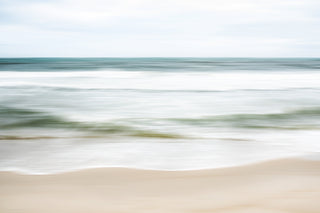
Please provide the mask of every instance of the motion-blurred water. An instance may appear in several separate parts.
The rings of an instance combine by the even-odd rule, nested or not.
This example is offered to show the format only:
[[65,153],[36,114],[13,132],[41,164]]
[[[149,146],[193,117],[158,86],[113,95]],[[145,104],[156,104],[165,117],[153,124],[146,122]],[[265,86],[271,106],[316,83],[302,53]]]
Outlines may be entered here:
[[0,170],[15,170],[33,173],[51,173],[91,167],[129,167],[151,169],[166,169],[173,170],[210,168],[235,165],[268,159],[297,155],[317,154],[320,150],[320,59],[305,58],[295,59],[201,58],[25,58],[23,59],[0,59]]

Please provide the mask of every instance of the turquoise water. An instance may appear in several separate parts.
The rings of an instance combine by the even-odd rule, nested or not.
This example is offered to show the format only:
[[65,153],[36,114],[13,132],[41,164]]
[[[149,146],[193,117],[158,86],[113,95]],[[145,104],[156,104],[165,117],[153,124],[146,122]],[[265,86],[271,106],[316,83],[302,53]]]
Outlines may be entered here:
[[8,59],[1,58],[0,66],[0,170],[15,170],[33,173],[50,173],[92,167],[125,167],[173,170],[211,168],[236,165],[274,158],[301,155],[317,155],[320,149],[318,140],[320,133],[320,59],[310,58],[283,59],[215,58],[30,58]]

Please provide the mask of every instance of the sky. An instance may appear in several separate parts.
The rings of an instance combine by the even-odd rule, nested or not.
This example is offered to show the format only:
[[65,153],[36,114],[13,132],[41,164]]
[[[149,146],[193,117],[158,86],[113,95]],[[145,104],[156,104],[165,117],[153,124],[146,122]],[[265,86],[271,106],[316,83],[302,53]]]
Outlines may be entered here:
[[320,0],[315,0],[0,0],[0,57],[320,57]]

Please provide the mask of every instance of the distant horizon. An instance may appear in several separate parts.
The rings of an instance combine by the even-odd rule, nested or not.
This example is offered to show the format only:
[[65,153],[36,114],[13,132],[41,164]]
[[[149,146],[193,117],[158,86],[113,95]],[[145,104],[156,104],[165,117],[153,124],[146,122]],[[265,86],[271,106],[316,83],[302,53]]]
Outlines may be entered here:
[[231,58],[238,59],[246,59],[250,58],[251,59],[320,59],[320,55],[319,57],[309,57],[305,56],[301,57],[201,57],[197,56],[193,57],[192,56],[188,57],[182,57],[176,56],[178,57],[168,57],[164,56],[148,57],[149,56],[143,57],[125,57],[127,56],[119,57],[116,56],[114,57],[103,56],[99,57],[92,56],[84,57],[75,57],[69,56],[65,57],[61,56],[48,56],[50,57],[44,56],[38,56],[32,57],[34,56],[30,57],[0,57],[0,59],[19,59],[19,58],[23,59],[32,58],[34,59],[39,58],[39,59],[44,58],[122,58],[135,59],[146,58],[144,59],[151,58],[175,58],[210,58],[215,59],[213,58],[222,59],[224,58],[229,59],[227,58],[233,59]]

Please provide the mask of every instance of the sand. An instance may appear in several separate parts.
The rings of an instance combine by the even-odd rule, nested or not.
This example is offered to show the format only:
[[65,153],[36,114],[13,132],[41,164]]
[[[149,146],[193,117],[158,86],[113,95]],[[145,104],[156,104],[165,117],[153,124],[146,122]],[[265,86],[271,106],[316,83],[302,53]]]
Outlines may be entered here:
[[110,213],[181,213],[193,212],[198,213],[286,213],[320,213],[320,162],[295,159],[285,159],[260,163],[252,165],[229,168],[192,171],[156,171],[113,168],[90,169],[86,170],[52,175],[25,175],[8,172],[0,172],[0,212],[29,213],[97,213],[105,212]]

